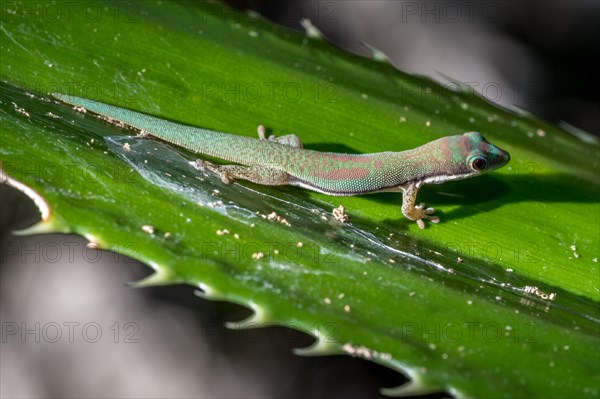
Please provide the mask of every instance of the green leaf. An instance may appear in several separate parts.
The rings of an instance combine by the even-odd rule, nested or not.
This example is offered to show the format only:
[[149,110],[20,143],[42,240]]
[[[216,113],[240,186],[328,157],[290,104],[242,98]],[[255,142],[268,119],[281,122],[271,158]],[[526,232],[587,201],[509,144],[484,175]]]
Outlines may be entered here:
[[[8,184],[30,186],[49,207],[49,217],[29,231],[58,231],[82,234],[101,248],[125,253],[146,263],[157,271],[145,284],[184,282],[199,287],[206,298],[232,301],[255,309],[255,316],[237,327],[276,323],[313,334],[318,338],[310,354],[343,353],[364,357],[404,373],[413,381],[404,393],[444,390],[460,396],[489,396],[597,397],[600,380],[599,350],[599,207],[598,142],[585,142],[524,112],[517,115],[489,104],[465,89],[449,90],[428,79],[404,74],[390,65],[348,54],[326,42],[279,28],[253,14],[239,14],[218,4],[155,2],[98,3],[94,21],[84,9],[65,1],[51,4],[63,18],[54,21],[47,5],[36,3],[38,14],[25,10],[22,3],[6,4],[1,23],[1,160]],[[487,177],[423,188],[418,198],[440,210],[441,224],[422,230],[401,216],[399,194],[336,198],[288,187],[263,187],[241,182],[228,186],[188,165],[194,155],[153,140],[130,136],[133,132],[80,113],[48,96],[47,92],[61,92],[98,100],[187,124],[252,136],[261,122],[277,135],[296,132],[309,149],[346,152],[374,152],[412,148],[441,136],[476,130],[512,155],[510,166]],[[353,219],[345,225],[332,219],[331,210],[342,203]],[[289,221],[290,226],[267,217],[273,212]]]

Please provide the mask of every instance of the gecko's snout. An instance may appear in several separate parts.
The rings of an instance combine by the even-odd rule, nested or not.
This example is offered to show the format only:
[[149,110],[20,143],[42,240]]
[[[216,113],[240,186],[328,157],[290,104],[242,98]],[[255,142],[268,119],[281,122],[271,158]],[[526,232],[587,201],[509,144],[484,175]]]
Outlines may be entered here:
[[509,163],[510,159],[511,159],[510,154],[506,151],[494,145],[490,144],[490,145],[493,149],[492,153],[495,153],[495,163],[496,168],[502,167]]
[[500,168],[506,165],[511,160],[510,154],[506,151],[488,142],[488,149],[487,154],[490,161],[489,169],[491,170]]
[[508,164],[510,161],[511,157],[510,155],[507,151],[503,151],[503,158],[504,164]]

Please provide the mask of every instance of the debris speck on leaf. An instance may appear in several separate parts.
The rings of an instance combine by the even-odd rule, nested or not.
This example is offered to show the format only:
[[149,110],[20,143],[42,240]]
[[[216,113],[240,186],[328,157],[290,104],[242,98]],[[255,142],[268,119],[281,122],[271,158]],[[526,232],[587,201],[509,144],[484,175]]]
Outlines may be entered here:
[[284,218],[276,214],[278,213],[275,212],[273,212],[266,216],[267,219],[272,221],[276,221],[289,227],[292,225]]
[[555,301],[557,295],[556,293],[552,293],[548,294],[538,289],[538,287],[534,286],[525,286],[524,288],[524,292],[529,294],[533,294],[545,300]]
[[338,207],[333,209],[332,214],[334,218],[338,221],[342,223],[346,223],[350,220],[350,216],[347,214],[345,209],[343,205],[339,205]]
[[387,353],[381,353],[377,351],[368,348],[364,346],[355,346],[350,343],[345,343],[342,348],[346,353],[354,357],[360,357],[365,359],[369,359],[378,358],[385,360],[391,360],[392,358],[391,354]]

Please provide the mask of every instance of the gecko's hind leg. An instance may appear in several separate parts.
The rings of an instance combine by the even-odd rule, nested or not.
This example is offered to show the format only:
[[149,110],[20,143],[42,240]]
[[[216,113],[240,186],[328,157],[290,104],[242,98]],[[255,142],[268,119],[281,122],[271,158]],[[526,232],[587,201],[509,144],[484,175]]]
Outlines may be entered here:
[[258,135],[260,140],[265,140],[272,141],[277,143],[294,147],[303,148],[303,146],[299,138],[294,134],[285,135],[280,137],[273,135],[266,137],[266,130],[263,125],[259,125],[257,131],[258,129]]
[[289,183],[290,177],[288,173],[276,169],[258,165],[252,166],[228,165],[216,165],[210,162],[202,160],[196,160],[197,166],[202,169],[207,170],[220,176],[221,180],[226,184],[231,184],[234,180],[239,179],[247,180],[262,185],[284,185]]

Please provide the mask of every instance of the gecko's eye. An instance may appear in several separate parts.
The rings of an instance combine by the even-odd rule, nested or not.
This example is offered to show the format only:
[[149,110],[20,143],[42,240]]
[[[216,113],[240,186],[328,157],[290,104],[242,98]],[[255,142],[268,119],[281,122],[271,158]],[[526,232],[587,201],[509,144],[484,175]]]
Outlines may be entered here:
[[471,168],[475,171],[480,171],[486,168],[487,164],[487,162],[486,158],[478,156],[472,159],[470,164]]

